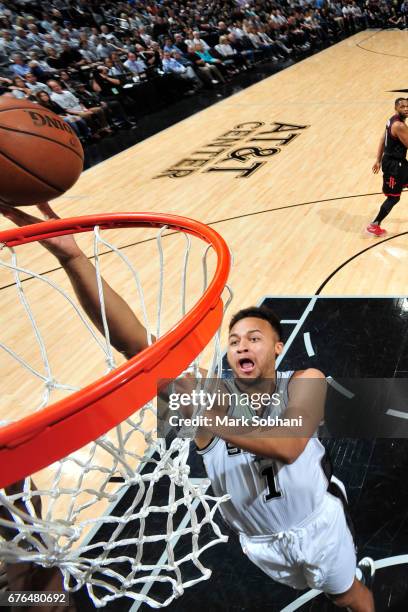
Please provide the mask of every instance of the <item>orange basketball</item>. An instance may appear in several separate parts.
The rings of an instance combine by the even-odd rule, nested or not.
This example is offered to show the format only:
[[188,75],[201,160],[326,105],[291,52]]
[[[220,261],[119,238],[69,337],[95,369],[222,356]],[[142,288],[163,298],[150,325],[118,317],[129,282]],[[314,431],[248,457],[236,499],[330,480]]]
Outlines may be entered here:
[[63,119],[42,106],[23,100],[0,97],[0,198],[10,204],[23,205],[32,205],[58,197],[66,191],[76,182],[83,168],[83,150],[80,142],[70,126]]

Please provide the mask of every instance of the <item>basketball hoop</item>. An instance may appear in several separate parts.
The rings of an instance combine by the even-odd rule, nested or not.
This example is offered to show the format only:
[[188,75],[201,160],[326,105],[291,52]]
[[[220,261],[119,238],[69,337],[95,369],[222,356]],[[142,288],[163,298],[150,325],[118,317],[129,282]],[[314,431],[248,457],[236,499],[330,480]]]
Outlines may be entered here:
[[[110,228],[143,227],[165,227],[193,235],[205,241],[215,249],[218,259],[217,267],[214,277],[197,303],[181,320],[175,329],[171,330],[152,345],[106,376],[67,398],[34,414],[0,429],[0,464],[8,467],[6,472],[0,473],[0,487],[6,486],[44,467],[97,438],[125,419],[157,395],[158,380],[174,378],[182,372],[206,346],[221,324],[223,309],[220,297],[227,281],[230,267],[230,253],[221,236],[207,226],[196,221],[174,215],[135,213],[122,214],[115,213],[54,220],[0,232],[0,243],[12,247],[65,234],[93,231],[96,225],[101,230]],[[92,418],[93,413],[98,413],[98,420]],[[27,466],[27,456],[31,458]],[[115,412],[111,411],[114,402]]]
[[[48,406],[45,400],[36,412],[0,427],[0,487],[7,487],[25,477],[23,488],[0,491],[0,503],[10,514],[11,520],[0,518],[0,527],[11,535],[4,540],[0,539],[0,555],[9,562],[28,560],[47,566],[57,565],[63,573],[65,589],[77,590],[85,585],[94,604],[99,607],[116,598],[126,596],[156,607],[166,605],[181,594],[184,588],[210,576],[211,572],[200,563],[199,556],[209,546],[225,540],[214,520],[215,511],[223,500],[207,495],[204,487],[189,480],[188,455],[189,441],[178,438],[168,443],[155,437],[154,427],[145,424],[154,409],[151,401],[157,394],[160,379],[174,379],[189,367],[198,368],[197,357],[214,337],[215,355],[211,370],[221,372],[221,350],[218,330],[225,310],[221,296],[225,288],[230,267],[230,253],[222,237],[206,225],[190,219],[174,215],[147,213],[114,213],[48,221],[0,232],[0,251],[10,249],[11,263],[0,262],[0,267],[13,272],[19,298],[30,320],[41,348],[43,343],[19,276],[27,275],[57,290],[74,308],[95,339],[102,344],[84,315],[63,290],[45,275],[33,272],[18,264],[14,247],[66,234],[94,232],[94,253],[101,311],[105,332],[105,358],[110,371],[100,379]],[[158,228],[157,242],[162,270],[163,237],[181,233],[185,235],[186,245],[182,274],[181,320],[154,343],[122,365],[116,367],[111,353],[99,264],[99,248],[101,244],[120,257],[132,274],[139,291],[138,274],[126,256],[101,236],[102,231],[119,228]],[[206,242],[203,263],[203,293],[186,313],[186,274],[191,238]],[[124,516],[107,515],[105,509],[101,516],[82,519],[83,511],[102,501],[113,504],[120,500],[126,487],[135,487],[135,493]],[[70,389],[54,380],[45,349],[42,353],[47,374],[41,374],[8,346],[0,343],[0,349],[44,382],[44,397],[48,400],[50,387]],[[166,515],[166,531],[155,535],[146,534],[146,522],[159,511]],[[144,564],[142,554],[150,542],[164,543],[166,555]],[[167,502],[159,508],[154,500],[155,485],[163,477],[170,478]],[[51,484],[37,488],[29,476],[53,463]],[[126,527],[131,521],[135,522],[137,533],[124,539],[135,547],[134,555],[127,556],[120,553]],[[174,551],[178,538],[188,535],[193,551],[177,560]],[[88,532],[112,525],[116,527],[95,544],[89,544]],[[71,499],[64,517],[54,515],[55,500],[67,494]],[[153,583],[170,585],[171,593],[156,598],[146,593]],[[207,255],[210,249],[217,257],[212,280],[207,284]],[[63,479],[68,466],[78,472],[76,485],[65,486]],[[180,568],[190,562],[200,574],[184,579]],[[212,528],[212,539],[204,545],[199,541],[204,526]],[[133,435],[143,436],[145,450],[138,452],[134,451]],[[132,570],[115,571],[109,568],[116,563],[118,553],[122,563],[128,563]],[[161,273],[158,304],[158,331],[162,306],[162,277]],[[189,523],[179,522],[178,513],[182,507],[188,513]],[[35,508],[37,499],[48,507],[40,516]],[[148,326],[142,292],[141,301],[148,338],[152,336]],[[101,481],[96,487],[91,479],[99,468]],[[121,483],[113,492],[110,487],[118,474]],[[99,467],[98,453],[105,457]]]

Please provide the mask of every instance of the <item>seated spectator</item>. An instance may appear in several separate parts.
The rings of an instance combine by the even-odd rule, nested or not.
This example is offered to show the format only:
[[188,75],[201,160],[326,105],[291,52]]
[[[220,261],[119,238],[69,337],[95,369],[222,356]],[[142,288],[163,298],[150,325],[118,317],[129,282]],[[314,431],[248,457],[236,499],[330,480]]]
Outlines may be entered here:
[[28,65],[31,73],[35,74],[37,78],[46,80],[51,77],[56,70],[55,68],[51,68],[47,63],[47,62],[39,57],[39,52],[35,51],[29,51]]
[[171,54],[172,53],[175,51],[179,51],[181,50],[177,48],[174,43],[170,37],[165,37],[164,41],[163,50],[163,51],[168,52]]
[[226,82],[223,76],[215,64],[205,62],[199,54],[193,51],[186,56],[190,61],[202,80],[209,85],[215,85],[221,82]]
[[297,53],[306,52],[310,50],[311,46],[310,42],[308,40],[308,36],[305,30],[303,30],[294,24],[288,26],[288,32],[289,46],[293,48]]
[[15,77],[12,79],[5,77],[0,77],[0,81],[1,95],[8,94],[7,97],[11,97],[19,99],[23,99],[27,97],[28,91],[25,85],[24,80],[20,77]]
[[398,28],[402,29],[405,27],[404,18],[402,14],[398,14],[395,9],[396,8],[391,8],[391,15],[388,20],[388,23],[391,28]]
[[137,53],[137,57],[145,63],[147,67],[147,71],[146,72],[148,77],[154,76],[158,71],[162,71],[161,50],[159,44],[155,42],[152,42],[151,47],[147,49],[142,49],[144,48],[137,44],[135,50]]
[[194,38],[193,32],[190,28],[187,33],[187,36],[184,41],[188,49],[188,52],[194,52],[195,48],[196,42]]
[[122,84],[126,81],[125,76],[125,72],[121,71],[119,68],[115,67],[111,58],[105,58],[103,64],[107,69],[107,75],[110,77],[118,78],[119,82]]
[[[338,40],[341,34],[367,27],[406,27],[408,16],[408,0],[388,2],[384,0],[293,0],[279,3],[239,0],[203,3],[153,0],[150,4],[134,0],[119,3],[82,0],[54,0],[42,14],[38,0],[0,1],[0,65],[13,56],[27,57],[30,52],[30,60],[17,59],[9,66],[12,74],[25,79],[28,72],[33,73],[37,84],[46,83],[58,70],[79,70],[81,79],[92,73],[92,80],[107,94],[110,87],[111,96],[125,105],[126,93],[132,96],[144,88],[125,81],[128,73],[154,81],[144,89],[147,98],[177,97],[179,90],[176,79],[192,82],[195,75],[211,86],[225,79],[228,73],[255,63],[255,59],[288,57],[293,53],[302,56]],[[98,74],[94,79],[93,71],[102,61],[107,69],[107,77],[119,81],[118,94],[111,93],[117,87]],[[63,77],[64,87],[75,95],[71,79]],[[8,96],[25,94],[14,84],[15,89],[4,91]],[[166,74],[176,77],[157,78],[163,74],[162,55],[166,65]],[[126,64],[114,53],[127,54]],[[29,92],[30,76],[25,84]],[[132,87],[123,91],[124,83]],[[3,81],[1,86],[4,90],[7,84]],[[138,101],[136,96],[133,101],[134,107]]]
[[110,110],[108,111],[119,120],[119,127],[128,127],[133,128],[138,125],[128,117],[127,109],[132,113],[133,101],[125,95],[121,89],[121,83],[120,79],[108,76],[108,67],[99,65],[93,72],[91,83],[93,92],[102,102],[103,107]]
[[96,24],[95,17],[92,11],[93,11],[92,4],[87,0],[77,0],[76,4],[72,5],[71,3],[67,2],[65,5],[65,16],[75,24],[82,27],[90,27]]
[[287,19],[283,14],[281,9],[277,8],[275,8],[275,9],[271,11],[270,20],[274,23],[279,27],[286,24],[287,23]]
[[[49,93],[46,91],[37,91],[36,96],[37,102],[42,106],[60,116],[65,121],[70,124],[70,125],[80,139],[84,141],[91,140],[92,134],[85,120],[78,116],[68,114],[59,104],[51,100]],[[94,138],[100,138],[95,133]]]
[[156,16],[158,17],[153,17],[153,22],[152,35],[153,39],[157,40],[161,37],[168,36],[169,32],[169,25],[166,19],[161,16]]
[[98,57],[96,51],[96,49],[92,47],[87,39],[83,37],[79,44],[79,52],[87,64],[96,64],[98,61]]
[[[112,67],[117,76],[123,75],[128,76],[130,75],[130,71],[126,68],[118,52],[112,52],[110,59],[112,62]],[[113,73],[111,76],[115,76]]]
[[278,30],[270,30],[270,35],[266,34],[266,27],[260,27],[258,34],[263,41],[274,45],[274,52],[278,57],[281,56],[287,58],[292,54],[292,49],[286,46],[283,41],[279,39]]
[[57,43],[60,43],[61,39],[61,34],[62,28],[61,24],[56,21],[52,21],[52,28],[49,34],[50,34]]
[[30,94],[30,90],[27,87],[24,79],[18,76],[15,76],[12,81],[8,89],[9,89],[13,96],[18,99],[27,99]]
[[12,35],[9,30],[5,29],[1,31],[0,46],[0,52],[6,56],[10,56],[18,52],[19,48],[17,44],[13,41]]
[[141,59],[137,57],[135,53],[129,53],[127,54],[128,59],[124,62],[124,66],[135,76],[141,78],[146,77],[147,66],[145,62]]
[[197,29],[192,32],[193,36],[194,45],[201,44],[204,51],[208,51],[210,50],[210,46],[208,45],[206,41],[201,38],[200,37],[200,33]]
[[105,38],[108,42],[116,46],[116,47],[120,47],[122,45],[121,44],[117,37],[110,31],[109,27],[106,24],[102,24],[100,28],[101,32],[101,37]]
[[193,62],[185,56],[179,51],[175,51],[172,55],[178,62],[184,66],[188,67],[188,66],[192,68],[194,70]]
[[50,47],[54,47],[56,51],[58,55],[62,49],[59,40],[58,41],[54,39],[52,35],[47,33],[43,36],[44,44],[44,51],[46,46]]
[[99,42],[96,47],[96,52],[98,59],[103,60],[108,57],[109,57],[112,52],[119,49],[119,50],[123,51],[125,50],[120,48],[108,41],[105,37],[101,36],[99,39]]
[[265,42],[259,35],[255,27],[251,25],[247,29],[246,35],[255,49],[262,51],[262,55],[273,61],[277,61],[277,57],[273,55],[273,45],[271,40],[269,39],[270,42]]
[[192,93],[198,89],[201,85],[201,84],[197,76],[191,66],[186,66],[177,61],[169,52],[163,51],[162,62],[163,70],[165,74],[172,74],[181,79],[187,82],[187,84],[192,86]]
[[64,68],[65,69],[71,67],[78,68],[86,63],[85,59],[77,49],[72,48],[68,41],[62,40],[61,44],[62,46],[62,51],[60,54],[58,59],[60,68]]
[[[14,41],[18,48],[22,53],[26,53],[32,48],[34,47],[31,40],[27,36],[27,31],[22,28],[16,28],[16,35]],[[41,46],[37,46],[36,49],[41,49]]]
[[274,34],[272,34],[273,38],[267,34],[265,26],[263,26],[258,29],[257,34],[259,38],[265,46],[266,49],[270,49],[271,53],[279,59],[287,58],[291,54],[292,50],[288,48],[282,43],[275,40]]
[[25,77],[28,72],[30,72],[30,68],[21,54],[13,54],[12,58],[13,62],[10,67],[11,70],[15,76]]
[[245,36],[238,38],[235,33],[230,33],[227,38],[230,45],[234,50],[236,50],[238,55],[246,59],[249,63],[249,65],[254,64],[255,60],[255,51],[252,45],[249,40]]
[[92,45],[96,50],[96,48],[100,41],[100,35],[99,28],[97,27],[91,27],[91,32],[88,37],[90,45]]
[[79,40],[71,37],[70,32],[67,30],[63,30],[62,31],[61,30],[60,41],[61,48],[64,42],[68,43],[71,49],[78,49],[79,45]]
[[189,48],[185,42],[184,43],[183,37],[181,33],[176,33],[174,39],[174,45],[181,53],[186,54],[189,52]]
[[44,40],[43,36],[40,32],[37,25],[34,23],[30,23],[28,26],[29,33],[27,35],[27,40],[31,41],[32,45],[31,44],[31,49],[42,50],[43,44],[44,44]]
[[125,13],[121,13],[118,19],[118,23],[121,30],[128,31],[132,30],[133,29],[130,23],[130,16]]
[[63,89],[60,82],[56,80],[49,80],[47,84],[52,91],[51,98],[54,102],[58,103],[68,114],[81,117],[85,119],[89,125],[93,126],[101,131],[111,134],[111,130],[109,129],[104,109],[100,106],[94,106],[90,108],[86,108],[75,95],[68,91]]
[[223,34],[228,36],[231,33],[235,35],[237,39],[241,39],[245,37],[245,33],[242,27],[242,22],[240,21],[236,21],[234,22],[233,22],[232,26],[227,29],[227,32],[223,32]]
[[229,29],[224,21],[219,21],[217,27],[218,32],[219,36],[225,35],[226,37],[232,30]]
[[37,77],[32,73],[27,73],[25,77],[25,86],[28,91],[30,95],[34,96],[40,91],[44,91],[51,95],[51,91],[49,87],[44,83],[38,81]]
[[146,32],[146,28],[144,26],[140,26],[138,30],[138,34],[141,39],[146,46],[149,47],[153,41],[152,36]]
[[47,45],[43,47],[46,54],[46,58],[45,59],[46,63],[52,71],[57,71],[62,68],[56,48]]
[[12,80],[6,77],[4,77],[0,76],[0,96],[2,96],[6,93],[8,94],[10,93],[9,88],[10,85],[12,85]]
[[222,60],[218,58],[213,57],[209,51],[205,51],[200,43],[196,43],[194,48],[194,52],[208,65],[212,65],[215,64],[219,71],[225,76],[228,71]]
[[[59,72],[59,80],[63,89],[69,91],[75,95],[76,91],[76,84],[72,77],[72,75],[67,71],[63,70]],[[50,94],[51,95],[52,91]]]
[[231,60],[237,68],[244,67],[246,70],[248,62],[245,57],[238,54],[236,50],[232,48],[232,47],[229,43],[227,36],[224,35],[219,37],[219,43],[214,48],[221,57],[226,60]]
[[70,40],[75,40],[79,43],[81,32],[81,30],[74,27],[74,26],[72,22],[73,21],[65,20],[63,24],[66,32],[68,32]]

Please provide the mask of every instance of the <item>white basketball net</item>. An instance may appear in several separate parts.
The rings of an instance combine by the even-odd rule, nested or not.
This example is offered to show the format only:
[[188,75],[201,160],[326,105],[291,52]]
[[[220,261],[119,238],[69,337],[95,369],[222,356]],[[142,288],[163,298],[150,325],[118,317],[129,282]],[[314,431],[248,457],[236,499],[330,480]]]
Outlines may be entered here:
[[[114,599],[125,596],[155,607],[165,606],[182,594],[184,589],[210,577],[211,571],[201,563],[200,557],[204,550],[226,540],[214,519],[219,505],[228,497],[216,498],[206,493],[208,480],[194,481],[189,478],[188,458],[190,441],[178,438],[170,442],[155,437],[155,405],[152,401],[107,434],[14,487],[0,490],[0,557],[7,562],[32,561],[46,567],[57,566],[62,570],[65,589],[75,591],[85,585],[95,606],[102,607]],[[74,299],[48,275],[40,275],[19,265],[15,249],[3,248],[0,269],[11,271],[20,303],[31,323],[33,337],[41,354],[42,368],[32,364],[13,347],[0,343],[0,348],[23,372],[41,382],[41,392],[36,409],[40,410],[50,402],[55,391],[75,391],[77,387],[61,380],[53,370],[43,336],[22,280],[28,276],[56,290],[80,318],[83,328],[100,348],[109,372],[117,366],[115,356],[110,344],[101,279],[100,247],[115,253],[127,268],[139,298],[141,319],[146,327],[150,340],[153,333],[160,337],[162,324],[164,268],[163,227],[157,237],[160,267],[156,330],[152,331],[139,275],[125,254],[101,236],[99,228],[95,226],[93,247],[105,338],[98,333]],[[181,274],[181,316],[186,312],[187,271],[192,239],[185,234],[185,249]],[[214,360],[210,369],[213,377],[222,372],[220,340],[218,332],[214,339]],[[207,283],[207,261],[208,247],[202,257],[204,289]],[[198,359],[190,366],[197,373]]]

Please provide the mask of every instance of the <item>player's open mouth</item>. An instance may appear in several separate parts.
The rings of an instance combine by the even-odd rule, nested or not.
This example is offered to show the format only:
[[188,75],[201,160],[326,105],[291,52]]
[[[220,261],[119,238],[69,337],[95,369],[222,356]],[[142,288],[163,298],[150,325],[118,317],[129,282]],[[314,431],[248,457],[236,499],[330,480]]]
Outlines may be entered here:
[[255,366],[254,362],[251,359],[247,358],[243,358],[238,361],[239,369],[243,372],[248,373],[252,372]]

